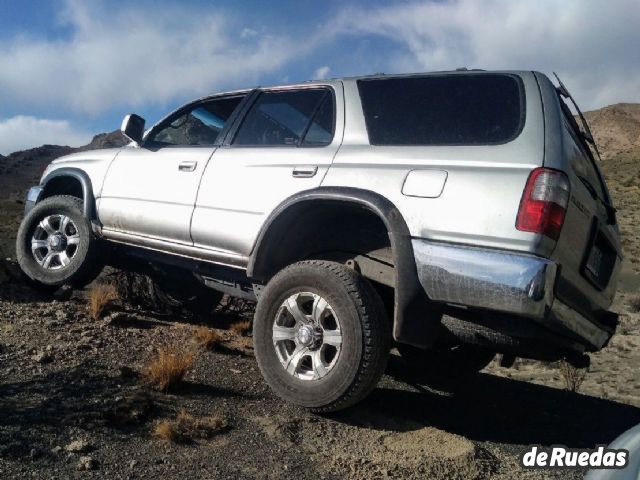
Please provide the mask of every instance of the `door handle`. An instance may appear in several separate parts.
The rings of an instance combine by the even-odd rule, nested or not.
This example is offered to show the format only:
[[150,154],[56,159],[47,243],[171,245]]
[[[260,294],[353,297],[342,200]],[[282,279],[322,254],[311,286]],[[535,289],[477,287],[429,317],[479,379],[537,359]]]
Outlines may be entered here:
[[308,178],[313,177],[317,173],[318,167],[316,166],[298,166],[293,169],[292,173],[293,177],[298,178]]
[[180,162],[178,167],[179,171],[186,172],[192,172],[196,169],[197,165],[197,161],[182,161],[184,162]]

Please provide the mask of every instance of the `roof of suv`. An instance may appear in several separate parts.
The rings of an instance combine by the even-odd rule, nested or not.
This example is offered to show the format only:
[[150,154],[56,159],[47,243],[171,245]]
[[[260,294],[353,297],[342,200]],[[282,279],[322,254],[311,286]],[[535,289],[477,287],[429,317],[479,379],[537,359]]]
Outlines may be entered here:
[[257,89],[285,88],[312,85],[316,84],[321,85],[331,84],[332,82],[347,81],[354,81],[366,79],[372,79],[395,78],[436,75],[449,74],[464,74],[489,73],[516,74],[530,73],[530,71],[518,70],[494,70],[472,69],[461,68],[454,70],[449,70],[425,72],[399,73],[385,74],[387,73],[377,73],[365,75],[339,77],[324,79],[312,79],[300,82],[280,84],[262,85],[241,89],[216,93],[201,98],[204,99],[223,94],[243,93]]
[[[292,84],[290,86],[313,83],[321,83],[331,81],[355,81],[365,79],[399,78],[408,77],[436,75],[449,74],[463,74],[488,73],[511,74],[517,74],[530,73],[530,71],[520,70],[495,70],[473,69],[462,68],[454,70],[448,70],[424,72],[398,73],[394,73],[388,74],[383,72],[379,73],[364,75],[341,77],[337,77],[324,80],[310,80],[303,82]],[[283,87],[288,85],[277,85]],[[258,87],[262,89],[267,87]]]

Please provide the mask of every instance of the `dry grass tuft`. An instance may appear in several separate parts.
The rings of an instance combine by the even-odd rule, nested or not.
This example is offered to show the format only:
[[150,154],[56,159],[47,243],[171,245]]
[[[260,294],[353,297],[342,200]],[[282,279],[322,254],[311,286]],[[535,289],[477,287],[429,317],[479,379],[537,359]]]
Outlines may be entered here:
[[155,437],[168,442],[178,442],[178,437],[177,432],[174,426],[174,423],[168,420],[162,420],[155,424],[153,434]]
[[176,420],[163,420],[157,423],[153,432],[155,437],[165,441],[179,443],[189,443],[198,440],[208,439],[227,429],[228,425],[225,419],[218,415],[207,416],[203,417],[196,417],[183,410],[178,413]]
[[205,349],[212,350],[219,346],[222,340],[218,332],[212,329],[202,326],[196,329],[194,333],[193,337],[196,343]]
[[248,337],[241,337],[238,342],[238,343],[242,348],[249,349],[253,349],[253,339]]
[[95,320],[99,320],[114,300],[115,301],[118,297],[118,293],[116,287],[110,283],[106,283],[104,284],[98,284],[92,287],[89,293],[89,303],[88,307],[90,316]]
[[145,377],[150,385],[160,391],[165,392],[175,389],[182,381],[194,362],[194,353],[189,351],[183,351],[170,347],[164,347],[159,350],[156,356],[151,359],[145,370]]
[[247,320],[242,320],[234,323],[229,326],[230,331],[238,335],[245,336],[251,331],[252,326],[251,321]]
[[575,392],[579,392],[581,386],[586,377],[588,370],[586,369],[579,369],[569,363],[565,360],[561,360],[559,363],[559,368],[562,376],[565,382],[565,386],[568,391]]

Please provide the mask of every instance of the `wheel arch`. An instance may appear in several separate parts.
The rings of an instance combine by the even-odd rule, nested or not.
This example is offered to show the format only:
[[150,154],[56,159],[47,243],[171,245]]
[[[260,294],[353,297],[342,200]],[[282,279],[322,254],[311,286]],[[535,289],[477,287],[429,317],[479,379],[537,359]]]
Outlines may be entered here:
[[266,283],[283,265],[278,264],[274,253],[282,249],[282,240],[287,233],[287,228],[305,212],[328,204],[365,209],[379,219],[386,229],[389,238],[394,267],[395,298],[393,308],[393,336],[397,341],[422,346],[429,346],[435,341],[442,315],[440,308],[429,300],[419,281],[409,229],[401,213],[389,199],[373,191],[349,187],[320,187],[315,189],[304,191],[290,197],[278,206],[266,220],[259,234],[249,259],[246,276],[256,281]]
[[71,167],[62,167],[51,172],[44,177],[41,182],[42,191],[39,201],[54,195],[66,194],[76,196],[80,193],[83,203],[83,211],[85,216],[90,220],[95,219],[95,202],[91,180],[86,172],[80,169]]

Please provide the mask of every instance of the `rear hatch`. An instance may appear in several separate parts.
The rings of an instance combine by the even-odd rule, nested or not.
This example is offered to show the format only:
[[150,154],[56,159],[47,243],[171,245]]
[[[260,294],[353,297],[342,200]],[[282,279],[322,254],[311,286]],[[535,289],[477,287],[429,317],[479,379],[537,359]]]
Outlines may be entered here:
[[[571,193],[564,224],[557,244],[552,256],[561,266],[556,289],[556,296],[569,306],[591,319],[606,324],[613,322],[607,312],[615,294],[617,275],[622,257],[616,214],[603,176],[598,164],[600,157],[594,138],[582,113],[563,83],[558,78],[559,86],[556,90],[562,118],[562,151],[564,170],[570,181]],[[578,119],[574,117],[570,105],[575,109]]]

